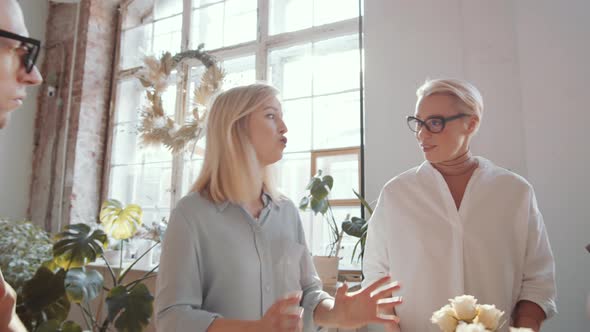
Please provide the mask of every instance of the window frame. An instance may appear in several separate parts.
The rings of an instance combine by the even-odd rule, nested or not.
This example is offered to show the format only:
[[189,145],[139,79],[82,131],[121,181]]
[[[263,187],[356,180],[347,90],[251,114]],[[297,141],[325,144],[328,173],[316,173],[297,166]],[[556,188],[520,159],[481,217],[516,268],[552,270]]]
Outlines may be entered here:
[[[295,31],[281,33],[273,35],[269,35],[270,11],[270,0],[258,0],[256,40],[207,51],[218,59],[230,59],[250,55],[255,55],[255,76],[257,81],[267,81],[269,56],[272,50],[308,43],[312,43],[339,37],[359,34],[362,16]],[[153,19],[153,10],[155,6],[155,0],[126,0],[121,3],[117,21],[116,38],[113,66],[113,82],[111,86],[108,124],[103,173],[102,180],[101,201],[107,200],[110,187],[111,163],[118,91],[119,84],[124,81],[133,77],[140,67],[121,69],[121,50],[123,26],[130,5],[137,1],[154,1],[152,5],[152,19],[135,26],[153,23],[166,18]],[[318,157],[334,155],[356,153],[358,157],[359,187],[360,193],[363,194],[363,150],[363,123],[361,123],[361,139],[358,146],[319,150],[310,150],[311,158],[311,177],[316,173],[316,161]],[[173,155],[172,162],[172,172],[170,196],[170,205],[172,209],[182,197],[182,190],[184,174],[184,153]],[[178,71],[183,71],[185,75],[178,75],[176,99],[175,121],[183,120],[187,111],[187,104],[188,93],[182,93],[190,86],[190,66],[184,64]],[[191,25],[193,8],[192,0],[183,0],[181,43],[180,52],[197,47],[191,44]],[[335,206],[360,206],[360,201],[356,198],[331,200],[331,204]],[[363,108],[362,101],[363,87],[361,83],[358,90],[361,95],[361,113]],[[362,35],[358,39],[362,44]]]

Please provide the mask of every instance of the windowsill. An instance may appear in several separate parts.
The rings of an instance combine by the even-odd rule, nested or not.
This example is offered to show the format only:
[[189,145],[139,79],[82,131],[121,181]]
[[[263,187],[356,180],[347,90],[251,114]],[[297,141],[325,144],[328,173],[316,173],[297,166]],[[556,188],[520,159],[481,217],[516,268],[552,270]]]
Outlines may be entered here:
[[[111,268],[114,270],[125,269],[129,267],[134,261],[135,260],[123,260],[123,262],[122,267],[119,263],[115,264],[110,264]],[[139,264],[135,264],[131,269],[131,271],[143,271],[147,272],[152,270],[156,265],[157,264],[150,265],[152,266],[147,266]],[[87,266],[108,269],[107,265],[102,260],[98,260],[94,262],[89,264]],[[157,268],[154,272],[158,272]]]

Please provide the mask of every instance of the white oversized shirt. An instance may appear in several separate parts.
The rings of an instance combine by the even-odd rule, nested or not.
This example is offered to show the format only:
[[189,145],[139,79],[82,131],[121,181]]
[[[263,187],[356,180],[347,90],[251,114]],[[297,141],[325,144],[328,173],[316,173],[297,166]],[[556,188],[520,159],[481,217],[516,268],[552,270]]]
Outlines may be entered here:
[[[479,304],[492,304],[506,312],[502,319],[509,319],[517,301],[528,300],[538,304],[550,318],[556,311],[555,265],[542,216],[539,211],[532,186],[525,179],[478,156],[479,165],[470,179],[458,211],[443,176],[428,162],[403,173],[391,180],[384,186],[374,213],[369,223],[363,269],[366,285],[388,273],[401,282],[404,303],[395,308],[401,320],[400,324],[402,332],[436,332],[441,330],[430,322],[432,313],[448,303],[448,299],[465,294],[476,296]],[[501,331],[508,331],[509,321]]]

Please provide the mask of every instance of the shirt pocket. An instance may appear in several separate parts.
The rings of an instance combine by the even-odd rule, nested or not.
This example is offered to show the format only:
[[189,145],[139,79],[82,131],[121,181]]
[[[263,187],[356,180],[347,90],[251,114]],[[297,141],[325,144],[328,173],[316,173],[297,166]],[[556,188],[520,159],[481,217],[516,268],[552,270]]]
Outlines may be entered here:
[[278,296],[282,297],[288,293],[302,290],[302,270],[301,266],[306,250],[305,246],[293,241],[287,241],[280,244],[281,251],[274,255],[273,268],[275,285],[275,289]]

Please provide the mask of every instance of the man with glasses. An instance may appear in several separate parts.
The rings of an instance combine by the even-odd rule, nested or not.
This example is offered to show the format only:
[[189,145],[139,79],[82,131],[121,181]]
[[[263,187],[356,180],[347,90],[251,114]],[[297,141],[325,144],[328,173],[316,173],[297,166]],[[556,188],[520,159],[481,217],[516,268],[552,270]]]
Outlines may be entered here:
[[[10,113],[21,106],[26,95],[26,87],[41,84],[42,78],[35,64],[40,48],[40,41],[29,38],[22,11],[16,0],[0,0],[0,129],[4,128],[9,121]],[[0,331],[27,331],[15,313],[16,303],[16,294],[14,290],[4,279],[0,270]]]
[[10,113],[21,106],[26,95],[26,87],[40,84],[42,80],[41,76],[35,65],[36,60],[40,49],[40,41],[28,38],[28,33],[21,10],[16,0],[0,0],[0,50],[0,129],[6,126],[9,120]]

